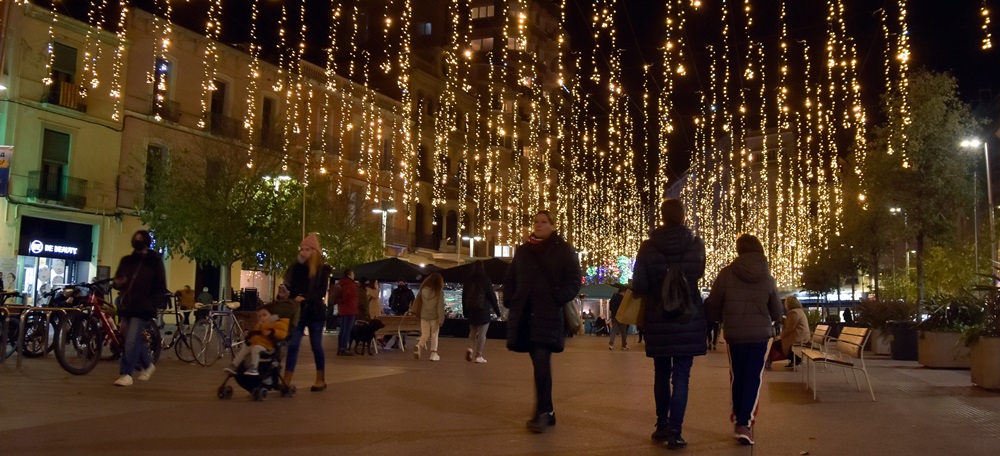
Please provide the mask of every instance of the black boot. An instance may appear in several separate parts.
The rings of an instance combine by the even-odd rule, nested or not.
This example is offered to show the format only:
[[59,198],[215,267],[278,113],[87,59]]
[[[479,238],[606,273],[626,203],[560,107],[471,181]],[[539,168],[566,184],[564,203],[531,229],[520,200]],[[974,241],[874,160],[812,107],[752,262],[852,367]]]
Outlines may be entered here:
[[683,438],[680,432],[675,430],[670,431],[666,441],[667,445],[667,448],[672,450],[685,448],[687,446],[687,442]]
[[553,412],[545,412],[541,413],[536,413],[533,418],[526,423],[527,428],[534,433],[543,433],[556,424],[556,418]]
[[666,424],[657,423],[656,428],[654,432],[651,437],[652,440],[659,442],[667,442],[671,431],[668,429]]

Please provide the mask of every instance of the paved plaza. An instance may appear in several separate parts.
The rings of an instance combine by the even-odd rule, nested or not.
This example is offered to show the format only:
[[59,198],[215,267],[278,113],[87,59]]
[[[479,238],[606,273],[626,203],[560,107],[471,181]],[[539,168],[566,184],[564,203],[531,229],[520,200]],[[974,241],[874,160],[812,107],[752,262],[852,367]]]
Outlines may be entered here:
[[[652,362],[634,340],[630,352],[608,351],[606,337],[578,336],[568,341],[566,353],[553,356],[557,426],[545,435],[531,435],[523,427],[534,402],[529,356],[507,352],[501,340],[488,341],[486,365],[465,362],[465,340],[441,339],[441,362],[416,361],[411,354],[391,350],[372,357],[327,357],[328,390],[316,394],[307,390],[315,372],[310,349],[303,347],[295,382],[301,390],[295,398],[272,396],[264,402],[255,402],[240,388],[232,400],[218,400],[214,394],[223,377],[223,360],[209,368],[182,363],[166,351],[152,380],[126,388],[112,386],[118,364],[106,361],[87,376],[71,376],[60,369],[53,357],[25,360],[19,371],[13,357],[0,366],[0,455],[88,455],[92,454],[237,455],[440,455],[447,454],[630,455],[675,453],[650,441],[654,423]],[[912,363],[876,357],[870,363],[877,401],[846,382],[839,368],[821,374],[818,401],[800,382],[800,374],[778,367],[765,373],[754,448],[736,445],[728,419],[728,362],[724,344],[719,351],[695,359],[684,435],[690,445],[676,455],[996,455],[1000,449],[1000,395],[971,387],[968,370],[929,370]],[[335,353],[335,336],[323,337],[327,354]]]

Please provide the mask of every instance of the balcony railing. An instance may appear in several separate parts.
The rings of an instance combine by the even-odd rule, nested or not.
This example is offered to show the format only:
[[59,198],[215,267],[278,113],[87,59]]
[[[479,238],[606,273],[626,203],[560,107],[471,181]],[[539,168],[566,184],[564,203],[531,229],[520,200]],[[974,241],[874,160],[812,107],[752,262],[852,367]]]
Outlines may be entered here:
[[81,88],[74,84],[66,82],[56,82],[49,86],[47,90],[43,95],[41,101],[43,103],[52,104],[77,110],[81,112],[87,112],[86,98],[80,92]]
[[86,206],[86,196],[87,180],[66,176],[55,176],[37,171],[30,171],[28,175],[28,181],[27,196],[38,201],[49,202],[82,209]]
[[208,117],[209,122],[208,129],[212,134],[232,139],[239,139],[243,133],[242,122],[236,119],[225,116],[220,113],[211,112]]
[[158,115],[165,120],[176,123],[180,121],[181,114],[179,102],[171,100],[163,100],[158,105],[154,98],[151,102],[150,115]]

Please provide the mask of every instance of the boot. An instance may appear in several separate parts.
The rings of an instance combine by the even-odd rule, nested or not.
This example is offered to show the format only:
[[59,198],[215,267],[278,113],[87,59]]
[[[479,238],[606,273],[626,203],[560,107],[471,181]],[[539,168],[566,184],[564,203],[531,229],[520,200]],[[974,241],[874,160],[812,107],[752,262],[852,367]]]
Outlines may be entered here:
[[327,386],[325,382],[325,371],[317,371],[316,376],[316,380],[314,384],[310,389],[311,391],[316,392],[325,390]]

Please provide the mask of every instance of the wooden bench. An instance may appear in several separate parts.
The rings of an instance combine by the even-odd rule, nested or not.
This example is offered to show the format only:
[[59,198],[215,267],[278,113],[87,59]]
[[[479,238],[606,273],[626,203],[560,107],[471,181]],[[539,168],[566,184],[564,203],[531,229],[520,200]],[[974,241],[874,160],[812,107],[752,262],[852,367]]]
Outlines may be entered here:
[[871,328],[844,327],[839,337],[827,339],[835,344],[834,350],[826,351],[813,348],[804,348],[801,353],[807,363],[806,374],[806,382],[807,388],[810,375],[812,376],[812,382],[813,396],[815,401],[817,394],[816,390],[817,386],[816,365],[821,364],[838,366],[844,369],[845,381],[849,383],[849,379],[847,375],[847,369],[852,369],[859,393],[861,391],[860,382],[857,376],[858,371],[862,372],[869,387],[872,400],[876,401],[872,386],[864,361],[864,346],[871,333]]
[[[802,357],[802,351],[805,349],[814,349],[826,352],[826,345],[829,335],[830,326],[825,324],[818,324],[813,331],[810,339],[808,342],[801,344],[793,344],[792,349],[793,353],[800,358]],[[793,365],[793,369],[797,371],[798,367],[797,365]]]
[[390,340],[380,347],[383,349],[390,349],[394,346],[398,346],[401,351],[405,351],[405,341],[404,337],[407,335],[420,335],[420,320],[417,316],[406,314],[408,315],[386,315],[378,317],[386,326],[378,330],[375,334],[376,340],[380,340],[385,336],[391,336]]

